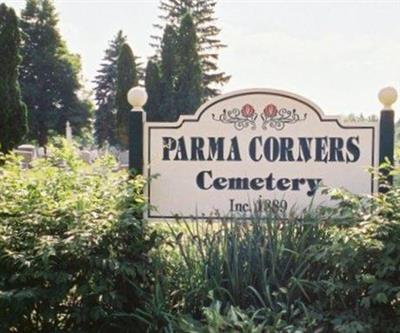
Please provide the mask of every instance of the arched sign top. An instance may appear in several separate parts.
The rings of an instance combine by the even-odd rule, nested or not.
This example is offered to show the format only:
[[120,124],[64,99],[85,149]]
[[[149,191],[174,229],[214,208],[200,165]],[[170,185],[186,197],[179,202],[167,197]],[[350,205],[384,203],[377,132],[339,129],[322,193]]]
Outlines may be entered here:
[[172,128],[179,128],[186,122],[198,122],[211,108],[215,108],[226,103],[225,101],[246,98],[252,99],[251,98],[257,95],[265,97],[266,101],[270,97],[278,97],[284,100],[296,102],[302,105],[309,110],[314,111],[315,115],[322,121],[333,121],[337,123],[337,125],[343,128],[351,128],[355,125],[358,127],[371,127],[371,122],[360,122],[354,123],[350,122],[342,123],[339,116],[333,115],[326,115],[322,109],[317,104],[306,98],[297,94],[282,90],[263,88],[253,88],[249,89],[239,90],[217,96],[206,102],[198,108],[194,114],[185,115],[181,115],[175,123],[152,123],[151,127],[158,127],[158,125],[171,127]]
[[[195,112],[194,116],[198,119],[202,116],[203,113],[207,111],[210,107],[223,102],[228,99],[245,96],[258,95],[275,96],[279,96],[285,98],[291,99],[299,102],[303,104],[316,112],[321,119],[323,118],[324,114],[321,108],[311,101],[299,95],[285,91],[281,90],[262,88],[254,88],[252,89],[239,90],[217,96],[204,104]],[[181,118],[185,119],[185,115]]]
[[149,204],[157,209],[149,212],[149,218],[173,218],[177,213],[182,217],[199,216],[209,218],[216,214],[247,213],[277,208],[283,214],[293,207],[300,210],[309,206],[311,201],[317,204],[333,204],[321,190],[321,186],[341,187],[358,194],[373,193],[377,187],[376,180],[366,171],[370,167],[376,167],[378,162],[378,127],[376,123],[341,123],[338,116],[326,116],[318,106],[306,98],[284,91],[269,89],[246,89],[219,96],[202,105],[193,115],[182,115],[176,123],[146,123],[145,128],[145,169],[149,177],[157,174],[148,187]]

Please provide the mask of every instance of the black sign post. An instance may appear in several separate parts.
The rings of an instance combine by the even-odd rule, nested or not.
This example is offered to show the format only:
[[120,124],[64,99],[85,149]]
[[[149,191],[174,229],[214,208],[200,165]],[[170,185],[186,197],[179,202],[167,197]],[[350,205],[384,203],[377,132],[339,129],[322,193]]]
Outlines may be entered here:
[[[387,162],[392,166],[394,165],[394,144],[395,136],[394,113],[392,106],[397,98],[397,93],[395,89],[390,87],[388,87],[381,90],[379,94],[379,99],[384,107],[380,114],[380,122],[379,155],[379,162],[380,164]],[[390,175],[390,167],[381,170],[382,176],[383,178],[380,183],[379,190],[380,193],[388,192],[389,186],[393,184],[393,176]]]
[[129,92],[127,97],[129,102],[133,107],[130,113],[129,118],[129,170],[131,175],[143,175],[143,148],[144,144],[143,139],[143,130],[145,119],[145,113],[143,107],[147,100],[147,94],[144,88],[138,87],[133,87]]
[[130,173],[135,174],[143,174],[143,118],[144,112],[138,111],[131,111],[129,117],[129,169]]

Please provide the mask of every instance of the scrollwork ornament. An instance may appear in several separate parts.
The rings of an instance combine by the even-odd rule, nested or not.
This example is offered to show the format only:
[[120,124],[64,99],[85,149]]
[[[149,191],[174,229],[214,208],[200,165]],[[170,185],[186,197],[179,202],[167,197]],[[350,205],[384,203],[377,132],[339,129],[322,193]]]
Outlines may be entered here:
[[234,128],[238,130],[242,130],[249,127],[253,130],[256,129],[256,120],[258,116],[251,108],[245,108],[245,107],[241,110],[237,108],[230,110],[224,109],[222,113],[218,116],[212,113],[212,118],[217,121],[221,122],[225,124],[233,124]]
[[286,125],[291,124],[297,123],[299,121],[305,121],[307,114],[299,115],[295,109],[290,110],[285,108],[281,108],[277,113],[270,117],[265,111],[261,116],[262,121],[263,119],[262,127],[265,131],[269,127],[280,131],[284,129]]
[[[293,124],[305,120],[307,115],[306,113],[300,116],[295,109],[289,109],[283,108],[279,109],[273,104],[268,104],[260,114],[260,117],[262,121],[261,127],[265,130],[271,128],[281,132],[288,124]],[[240,131],[249,127],[254,131],[257,127],[256,121],[259,115],[256,112],[253,106],[249,104],[245,104],[241,109],[235,108],[228,110],[224,109],[220,115],[212,114],[212,119],[225,124],[233,124],[234,128]]]

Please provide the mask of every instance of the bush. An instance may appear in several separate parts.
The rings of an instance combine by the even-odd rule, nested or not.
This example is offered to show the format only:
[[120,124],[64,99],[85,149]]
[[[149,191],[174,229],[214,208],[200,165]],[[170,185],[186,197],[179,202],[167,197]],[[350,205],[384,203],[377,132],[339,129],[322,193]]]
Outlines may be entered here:
[[221,302],[217,301],[211,304],[210,306],[203,309],[204,321],[202,322],[193,319],[187,316],[178,316],[176,320],[175,329],[178,332],[206,333],[221,332],[261,333],[266,332],[271,332],[278,327],[278,328],[282,328],[282,332],[291,332],[294,327],[289,327],[283,328],[284,324],[278,320],[272,325],[267,325],[265,319],[264,321],[262,310],[249,313],[250,311],[244,311],[232,306],[223,311]]
[[333,225],[330,229],[330,246],[322,252],[320,261],[326,268],[329,274],[325,274],[325,281],[328,286],[324,295],[325,315],[330,317],[336,332],[400,332],[400,188],[395,187],[385,194],[380,194],[371,198],[359,197],[341,192],[334,194],[341,203],[333,218]]
[[156,234],[150,234],[146,226],[139,217],[145,202],[141,191],[145,181],[140,178],[128,181],[125,172],[112,172],[113,162],[108,156],[91,166],[84,165],[75,155],[72,148],[65,145],[60,149],[52,149],[51,158],[37,160],[29,171],[20,169],[18,161],[14,156],[7,156],[0,171],[0,319],[0,332],[110,332],[142,332],[140,325],[120,327],[141,307],[151,287],[148,253],[154,245]]
[[[227,327],[244,324],[231,322],[235,316],[245,322],[252,321],[253,328],[262,327],[269,332],[289,332],[294,326],[298,327],[317,328],[316,324],[318,315],[309,305],[318,302],[321,292],[318,282],[323,274],[323,268],[318,261],[318,255],[328,241],[326,224],[309,214],[303,221],[292,219],[278,222],[270,218],[255,217],[249,221],[238,219],[226,219],[217,222],[191,223],[181,221],[171,226],[167,245],[159,253],[157,259],[160,263],[156,272],[157,281],[164,296],[156,298],[151,307],[163,308],[163,312],[158,311],[158,315],[163,314],[165,319],[151,322],[168,323],[169,327],[174,327],[188,315],[195,320],[207,319],[206,315],[212,313],[219,318],[225,318]],[[168,310],[178,317],[171,319],[167,316]],[[179,324],[177,332],[187,326]],[[213,333],[212,326],[207,324],[209,331]],[[184,328],[182,332],[192,332]],[[161,331],[159,326],[154,332]],[[217,303],[219,311],[214,307]],[[232,332],[227,328],[226,332]]]
[[[255,216],[249,221],[238,218],[225,218],[218,221],[179,221],[168,225],[156,224],[157,233],[151,231],[140,217],[145,204],[142,194],[144,179],[138,178],[128,181],[126,173],[109,171],[115,166],[107,156],[90,167],[78,160],[70,147],[63,145],[46,160],[38,160],[31,169],[21,170],[14,156],[8,156],[0,172],[0,332],[174,332],[183,333],[250,332],[287,333],[314,332],[367,333],[400,332],[400,188],[396,186],[386,193],[373,196],[357,196],[341,191],[331,191],[331,195],[338,201],[337,207],[308,212],[301,221],[292,216],[286,220]],[[160,232],[164,236],[160,244]]]
[[338,201],[338,206],[332,209],[319,209],[313,213],[308,213],[302,220],[290,219],[284,221],[255,217],[249,222],[238,219],[226,219],[216,222],[192,222],[178,221],[170,226],[164,246],[156,255],[155,273],[158,290],[142,315],[152,332],[339,332],[347,333],[368,332],[400,332],[400,188],[394,187],[387,193],[371,197],[357,196],[341,191],[331,191],[331,195]]

